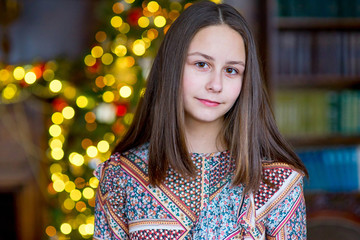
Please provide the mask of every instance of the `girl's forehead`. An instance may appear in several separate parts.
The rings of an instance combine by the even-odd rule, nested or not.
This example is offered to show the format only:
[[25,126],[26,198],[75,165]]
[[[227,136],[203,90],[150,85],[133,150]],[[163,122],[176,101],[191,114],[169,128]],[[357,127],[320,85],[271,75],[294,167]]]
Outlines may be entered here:
[[201,53],[197,55],[209,55],[214,58],[216,57],[229,59],[234,60],[245,60],[245,47],[243,39],[241,35],[236,31],[227,25],[223,24],[221,25],[215,25],[206,27],[201,29],[196,33],[191,41],[187,52],[188,56],[192,55],[196,55],[195,53]]

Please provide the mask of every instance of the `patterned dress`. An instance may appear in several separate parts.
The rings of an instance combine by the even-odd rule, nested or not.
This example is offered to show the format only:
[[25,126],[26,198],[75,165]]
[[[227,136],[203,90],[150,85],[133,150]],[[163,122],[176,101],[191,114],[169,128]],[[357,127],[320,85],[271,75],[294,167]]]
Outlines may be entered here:
[[282,163],[263,164],[263,173],[267,183],[262,183],[258,192],[244,194],[244,186],[230,186],[234,164],[228,151],[210,154],[202,154],[192,153],[191,157],[198,171],[195,179],[185,179],[170,168],[163,184],[158,187],[152,187],[149,183],[147,171],[147,164],[148,144],[141,146],[121,154],[116,152],[105,162],[99,165],[94,174],[100,181],[97,193],[95,211],[95,226],[94,239],[152,239],[156,240],[193,239],[306,239],[306,227],[305,206],[302,182],[303,176],[289,165]]

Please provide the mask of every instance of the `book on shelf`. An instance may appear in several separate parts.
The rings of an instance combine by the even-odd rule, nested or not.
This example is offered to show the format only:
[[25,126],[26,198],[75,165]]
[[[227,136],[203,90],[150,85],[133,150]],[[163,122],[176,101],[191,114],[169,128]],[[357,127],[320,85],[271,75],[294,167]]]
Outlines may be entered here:
[[284,17],[360,17],[360,0],[277,0],[278,8],[278,15]]
[[298,155],[304,163],[309,173],[309,180],[305,179],[304,187],[305,191],[347,192],[360,191],[360,146],[352,146],[350,147],[343,147],[318,149],[298,151]]
[[277,74],[285,76],[307,76],[311,75],[324,76],[333,76],[360,77],[360,32],[336,31],[298,31],[286,30],[279,33],[277,58]]
[[286,137],[319,136],[343,135],[345,136],[360,135],[360,91],[356,90],[345,90],[339,91],[312,89],[314,90],[280,90],[275,92],[275,117],[280,130]]

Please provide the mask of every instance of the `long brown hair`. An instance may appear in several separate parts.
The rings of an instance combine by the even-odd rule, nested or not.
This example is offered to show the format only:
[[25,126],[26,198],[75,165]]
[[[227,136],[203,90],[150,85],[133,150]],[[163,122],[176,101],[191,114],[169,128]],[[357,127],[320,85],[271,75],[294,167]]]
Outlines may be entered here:
[[140,145],[149,142],[148,169],[150,184],[157,185],[164,180],[169,166],[185,177],[195,176],[196,171],[188,153],[184,132],[184,113],[181,96],[181,80],[188,48],[193,37],[201,29],[208,26],[226,24],[239,33],[243,38],[246,51],[246,63],[241,93],[234,105],[224,117],[224,125],[221,134],[232,156],[236,162],[236,168],[233,180],[233,185],[244,184],[246,191],[256,191],[262,179],[262,160],[265,158],[287,163],[307,174],[306,168],[278,131],[264,86],[258,59],[254,38],[245,20],[239,12],[229,5],[204,1],[192,5],[183,12],[170,27],[164,39],[154,60],[147,82],[147,87],[144,97],[140,101],[132,123],[127,133],[114,149],[115,152],[123,152]]

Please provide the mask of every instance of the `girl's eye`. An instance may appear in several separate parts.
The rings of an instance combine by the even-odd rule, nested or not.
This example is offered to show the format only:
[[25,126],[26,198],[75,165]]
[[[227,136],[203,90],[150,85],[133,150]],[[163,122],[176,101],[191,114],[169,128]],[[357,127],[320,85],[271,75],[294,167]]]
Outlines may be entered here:
[[232,68],[227,68],[225,69],[226,73],[232,74],[233,75],[238,74],[238,71],[236,69]]
[[209,65],[205,62],[196,62],[195,64],[197,67],[204,68]]

